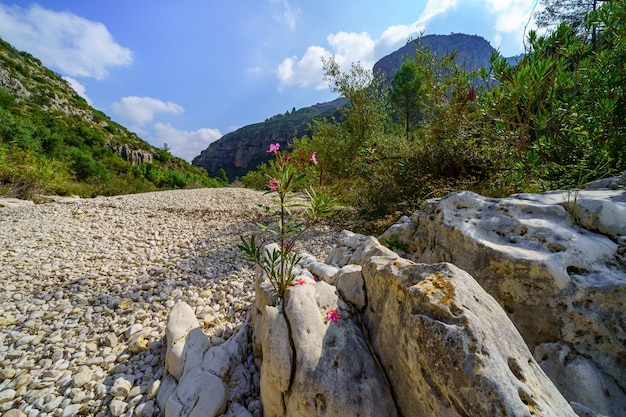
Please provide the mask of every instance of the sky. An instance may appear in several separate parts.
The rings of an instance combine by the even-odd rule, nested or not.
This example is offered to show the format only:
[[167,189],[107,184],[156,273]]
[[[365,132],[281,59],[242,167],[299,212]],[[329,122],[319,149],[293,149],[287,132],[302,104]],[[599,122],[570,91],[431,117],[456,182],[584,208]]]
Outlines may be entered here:
[[523,53],[525,33],[535,25],[530,17],[537,0],[409,0],[230,0],[224,1],[202,0],[109,0],[105,1],[61,0],[17,1],[0,0],[0,38],[40,59],[44,65],[64,77],[90,104],[156,147],[168,146],[172,154],[190,161],[211,143],[229,132],[285,112],[338,98],[323,81],[322,58],[334,57],[345,72],[354,61],[371,70],[376,61],[420,35],[462,33],[483,36],[505,57]]

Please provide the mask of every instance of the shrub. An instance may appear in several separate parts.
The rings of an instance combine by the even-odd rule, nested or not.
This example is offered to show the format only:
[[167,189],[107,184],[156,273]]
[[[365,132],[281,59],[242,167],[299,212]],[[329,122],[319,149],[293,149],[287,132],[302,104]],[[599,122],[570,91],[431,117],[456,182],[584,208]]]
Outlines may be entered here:
[[78,180],[84,180],[91,179],[105,181],[109,179],[110,175],[106,167],[102,162],[94,160],[93,156],[89,153],[79,148],[73,147],[68,149],[68,154],[72,161],[72,167]]

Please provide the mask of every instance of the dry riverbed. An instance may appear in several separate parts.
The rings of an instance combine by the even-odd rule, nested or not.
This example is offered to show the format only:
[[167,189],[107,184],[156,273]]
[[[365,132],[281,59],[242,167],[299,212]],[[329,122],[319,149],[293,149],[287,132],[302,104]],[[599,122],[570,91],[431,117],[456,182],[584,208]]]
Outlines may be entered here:
[[[5,416],[117,416],[124,415],[151,416],[159,413],[155,400],[164,371],[164,328],[169,310],[180,299],[193,307],[207,336],[217,345],[227,339],[244,323],[253,300],[252,273],[236,248],[240,236],[257,231],[255,221],[266,221],[256,203],[267,204],[269,197],[252,190],[228,188],[170,191],[90,199],[63,199],[43,204],[0,203],[0,413]],[[323,260],[334,244],[338,231],[336,227],[319,226],[307,233],[300,248]],[[253,415],[260,415],[259,400],[252,398],[246,406]]]

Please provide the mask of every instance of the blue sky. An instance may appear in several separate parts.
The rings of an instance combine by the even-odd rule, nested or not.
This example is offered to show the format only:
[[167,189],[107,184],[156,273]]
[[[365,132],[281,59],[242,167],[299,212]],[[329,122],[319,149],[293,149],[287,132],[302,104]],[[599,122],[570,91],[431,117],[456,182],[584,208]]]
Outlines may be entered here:
[[301,0],[187,0],[176,2],[169,0],[118,0],[96,1],[76,0],[0,1],[0,37],[14,46],[39,58],[44,65],[65,77],[88,102],[157,147],[167,143],[172,153],[190,161],[211,143],[232,130],[279,114],[336,98],[324,84],[321,58],[333,56],[346,69],[356,60],[369,69],[379,59],[404,45],[409,38],[424,34],[468,33],[483,36],[506,57],[523,53],[524,30],[535,26],[528,19],[537,0],[318,0],[314,2]]

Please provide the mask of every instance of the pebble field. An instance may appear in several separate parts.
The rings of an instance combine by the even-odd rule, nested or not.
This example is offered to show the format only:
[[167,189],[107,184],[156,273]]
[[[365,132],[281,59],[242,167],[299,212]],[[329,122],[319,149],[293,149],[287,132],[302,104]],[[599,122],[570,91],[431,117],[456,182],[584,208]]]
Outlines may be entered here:
[[[37,416],[157,416],[160,412],[155,400],[164,374],[165,341],[164,330],[170,308],[178,301],[184,301],[194,308],[203,330],[213,344],[223,343],[245,323],[254,298],[251,270],[236,248],[241,236],[258,230],[255,221],[268,221],[256,204],[268,204],[270,197],[261,192],[235,188],[170,191],[89,199],[60,199],[42,204],[0,204],[0,370],[0,414],[10,417]],[[301,248],[322,260],[334,245],[337,231],[320,225],[307,233]],[[253,416],[262,416],[258,398],[250,398],[246,406]]]

